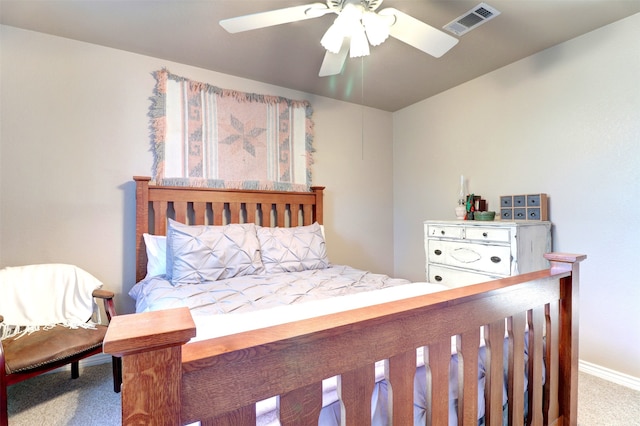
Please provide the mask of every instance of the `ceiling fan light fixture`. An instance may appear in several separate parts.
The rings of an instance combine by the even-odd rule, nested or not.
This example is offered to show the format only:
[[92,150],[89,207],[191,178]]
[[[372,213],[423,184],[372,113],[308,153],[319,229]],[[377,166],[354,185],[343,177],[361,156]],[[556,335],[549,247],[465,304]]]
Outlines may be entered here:
[[321,45],[328,51],[332,53],[338,53],[342,45],[344,38],[344,31],[342,27],[338,22],[334,22],[324,34],[321,40]]
[[[306,20],[319,17],[332,12],[338,16],[320,39],[321,44],[326,50],[319,73],[320,77],[338,74],[342,72],[348,53],[353,58],[370,55],[370,46],[377,46],[385,42],[388,37],[392,37],[434,57],[439,58],[453,47],[460,40],[394,8],[387,8],[377,11],[384,0],[325,0],[326,4],[314,3],[277,9],[221,20],[219,24],[230,33],[234,33]],[[488,19],[487,15],[492,13],[490,7],[482,3],[473,12]]]
[[369,43],[367,37],[365,33],[365,29],[362,24],[358,24],[353,30],[351,37],[350,44],[349,52],[351,58],[355,58],[364,56],[368,56],[370,54]]
[[377,46],[383,43],[390,35],[389,27],[393,23],[393,19],[386,19],[390,17],[385,17],[368,11],[363,14],[362,23],[364,26],[369,43],[373,46]]

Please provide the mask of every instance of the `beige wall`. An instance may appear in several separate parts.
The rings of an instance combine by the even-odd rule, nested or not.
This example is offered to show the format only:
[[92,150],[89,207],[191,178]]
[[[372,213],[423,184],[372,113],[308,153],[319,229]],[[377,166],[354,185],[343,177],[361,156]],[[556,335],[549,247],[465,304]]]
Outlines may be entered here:
[[[151,72],[164,67],[177,74],[225,88],[310,100],[314,110],[316,156],[313,168],[313,183],[327,186],[325,219],[330,260],[388,274],[393,273],[392,214],[392,122],[390,113],[310,95],[153,58],[9,27],[1,26],[0,182],[0,266],[53,262],[73,263],[91,272],[118,293],[118,310],[131,313],[134,305],[126,293],[134,283],[134,265],[135,200],[132,175],[150,175],[152,166],[148,113],[154,82]],[[363,119],[367,126],[363,141],[361,130]]]
[[640,298],[640,280],[636,271],[640,257],[640,232],[636,224],[640,202],[640,15],[636,15],[525,59],[407,108],[394,114],[394,184],[395,272],[417,280],[424,279],[424,253],[421,226],[424,219],[453,219],[461,174],[468,178],[471,191],[486,198],[491,209],[498,209],[499,195],[545,193],[549,196],[555,250],[588,254],[588,259],[582,264],[580,358],[585,361],[640,378],[640,316],[637,311]]

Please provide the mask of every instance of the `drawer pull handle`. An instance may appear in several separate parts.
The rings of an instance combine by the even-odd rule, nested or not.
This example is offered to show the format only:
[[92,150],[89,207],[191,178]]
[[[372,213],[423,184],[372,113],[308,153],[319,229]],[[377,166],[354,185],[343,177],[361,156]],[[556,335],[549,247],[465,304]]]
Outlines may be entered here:
[[437,275],[434,277],[435,281],[440,282],[444,279],[441,276]]
[[486,232],[485,231],[482,235],[484,236],[482,237],[488,237],[488,233]]
[[493,256],[490,258],[493,263],[499,263],[501,260],[501,258],[497,256]]
[[435,254],[439,256],[440,255],[442,254],[442,251],[438,249],[437,248],[434,252]]
[[445,231],[443,230],[441,230],[441,235],[445,235]]

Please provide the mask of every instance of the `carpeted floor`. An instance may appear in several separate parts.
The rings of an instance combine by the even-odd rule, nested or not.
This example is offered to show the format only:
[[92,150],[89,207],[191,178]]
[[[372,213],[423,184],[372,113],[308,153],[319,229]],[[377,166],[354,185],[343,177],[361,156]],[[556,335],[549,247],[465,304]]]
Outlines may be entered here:
[[[120,426],[120,394],[114,394],[111,373],[111,363],[81,368],[80,378],[72,381],[68,371],[40,376],[9,387],[9,426],[87,426]],[[580,373],[579,382],[579,399],[578,422],[580,426],[640,426],[640,392],[618,385],[588,374]]]
[[66,371],[42,375],[8,387],[8,404],[9,426],[89,426],[119,426],[121,422],[120,409],[120,394],[113,392],[112,370],[111,363],[107,363],[81,368],[79,378],[75,380],[70,379],[70,371]]

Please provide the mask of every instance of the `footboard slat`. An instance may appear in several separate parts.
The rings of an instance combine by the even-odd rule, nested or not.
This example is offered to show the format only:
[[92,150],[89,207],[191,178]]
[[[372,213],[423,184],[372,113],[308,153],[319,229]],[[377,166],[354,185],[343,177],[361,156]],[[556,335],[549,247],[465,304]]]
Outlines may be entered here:
[[508,319],[507,325],[509,353],[508,358],[507,388],[508,402],[508,424],[515,426],[523,425],[524,420],[524,393],[525,387],[524,378],[525,364],[523,355],[525,350],[525,335],[526,313],[522,312],[514,315]]
[[478,386],[479,366],[478,357],[479,353],[480,331],[479,327],[457,336],[456,340],[458,353],[458,369],[459,373],[458,388],[458,406],[459,416],[462,420],[463,425],[477,425],[478,403]]
[[543,415],[542,392],[543,394],[543,377],[544,377],[542,364],[543,350],[543,336],[544,306],[538,306],[529,311],[529,387],[528,391],[529,399],[529,407],[528,424],[536,426],[542,425]]
[[309,385],[287,393],[280,396],[280,422],[282,426],[293,426],[305,424],[317,424],[322,406],[322,382]]
[[428,393],[431,404],[431,409],[427,416],[427,425],[438,426],[444,419],[448,419],[449,371],[451,355],[451,337],[446,337],[430,344],[425,349],[425,364],[428,365],[428,377],[427,384],[431,383],[430,391]]
[[413,424],[413,388],[416,363],[416,351],[412,350],[392,357],[388,360],[386,371],[390,389],[390,397],[391,417],[392,421],[388,424],[403,425]]
[[375,382],[375,368],[374,364],[369,364],[360,368],[343,373],[339,378],[338,393],[341,400],[344,406],[344,411],[341,416],[345,424],[352,425],[371,425],[371,399]]
[[500,320],[486,326],[485,330],[486,350],[487,363],[486,364],[487,371],[486,376],[485,395],[486,411],[486,424],[490,426],[498,426],[502,424],[502,402],[504,373],[503,372],[504,339],[505,331],[505,320]]
[[255,406],[250,405],[224,414],[215,418],[201,421],[201,426],[227,426],[250,425],[256,424],[256,415]]
[[546,317],[545,328],[546,349],[545,352],[545,380],[543,400],[547,405],[543,407],[545,416],[544,423],[549,424],[549,419],[556,419],[559,415],[558,397],[559,355],[559,303],[555,301],[546,305],[545,310]]

